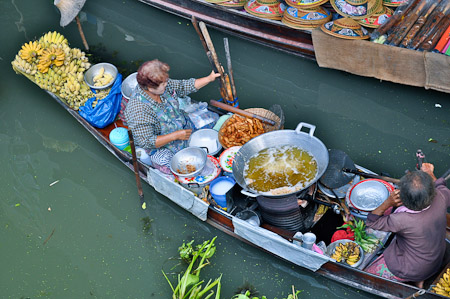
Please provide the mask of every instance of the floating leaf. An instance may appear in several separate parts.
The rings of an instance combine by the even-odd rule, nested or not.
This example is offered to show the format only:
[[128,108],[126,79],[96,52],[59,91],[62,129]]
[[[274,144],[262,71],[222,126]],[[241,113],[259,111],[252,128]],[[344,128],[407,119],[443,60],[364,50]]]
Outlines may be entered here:
[[428,142],[434,143],[437,143],[438,141],[432,138],[430,138],[429,137]]

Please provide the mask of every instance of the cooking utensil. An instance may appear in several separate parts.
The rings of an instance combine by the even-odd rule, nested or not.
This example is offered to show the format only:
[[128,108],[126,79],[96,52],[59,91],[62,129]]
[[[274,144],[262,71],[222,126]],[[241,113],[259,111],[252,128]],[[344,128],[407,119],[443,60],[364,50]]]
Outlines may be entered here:
[[360,182],[353,186],[349,191],[346,198],[350,205],[360,211],[366,212],[370,212],[374,210],[379,206],[387,199],[389,194],[395,189],[387,183],[377,179],[368,179]]
[[121,90],[122,96],[129,100],[131,98],[132,94],[138,83],[136,77],[137,79],[137,72],[130,74],[122,83]]
[[341,187],[347,184],[355,178],[355,174],[346,173],[341,170],[344,168],[349,169],[356,170],[355,165],[351,159],[344,151],[336,149],[328,149],[329,157],[329,162],[327,168],[325,172],[322,176],[319,181],[320,183],[329,189],[336,189]]
[[[324,144],[318,138],[314,136],[315,125],[300,122],[295,130],[278,130],[263,134],[252,139],[241,147],[235,157],[233,164],[233,175],[237,183],[243,188],[242,193],[248,196],[253,197],[260,195],[277,198],[284,197],[291,194],[296,194],[302,190],[294,191],[290,193],[276,195],[256,192],[251,190],[246,184],[244,176],[244,169],[249,159],[263,149],[288,145],[298,147],[312,155],[316,161],[318,169],[315,178],[306,184],[301,190],[305,189],[313,184],[322,176],[326,169],[329,161],[328,151]],[[304,127],[309,129],[309,134],[301,131]]]
[[266,118],[249,112],[232,106],[221,103],[215,100],[210,100],[211,105],[222,109],[242,116],[250,118],[256,118],[265,123],[275,126],[275,121]]
[[202,149],[198,147],[187,147],[177,152],[172,158],[170,165],[170,169],[176,176],[184,178],[190,177],[194,177],[200,174],[204,167],[207,161],[207,156],[206,152]]
[[202,148],[206,150],[209,155],[215,155],[222,149],[222,145],[219,143],[218,136],[218,131],[211,129],[199,129],[201,130],[194,131],[189,138],[188,145]]
[[[117,69],[113,64],[107,63],[99,63],[92,66],[86,71],[84,75],[84,79],[87,85],[91,88],[101,90],[101,89],[105,89],[111,86],[112,86],[116,79],[118,74],[118,70]],[[93,79],[100,72],[101,68],[104,68],[104,72],[109,74],[114,78],[108,84],[101,86],[95,86],[94,83],[95,83]]]

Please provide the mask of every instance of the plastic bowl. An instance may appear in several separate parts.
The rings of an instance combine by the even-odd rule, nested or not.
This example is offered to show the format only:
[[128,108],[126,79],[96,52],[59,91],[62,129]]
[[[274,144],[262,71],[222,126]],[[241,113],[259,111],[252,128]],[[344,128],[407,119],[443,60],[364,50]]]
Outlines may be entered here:
[[360,259],[355,264],[351,265],[350,265],[345,262],[340,262],[347,265],[351,267],[355,267],[355,268],[362,264],[364,257],[364,252],[361,246],[360,246],[355,242],[351,240],[347,239],[341,239],[343,240],[338,240],[334,242],[327,246],[326,255],[331,257],[336,247],[340,244],[353,243],[357,245],[358,245],[360,253]]
[[171,161],[170,166],[170,171],[177,176],[185,178],[188,177],[194,177],[198,175],[202,171],[206,164],[207,159],[207,155],[205,151],[198,147],[188,147],[181,150],[174,155]]
[[189,146],[201,147],[210,155],[216,155],[222,148],[222,147],[218,140],[218,131],[211,129],[199,129],[201,130],[194,131],[191,135],[189,141]]
[[121,90],[122,96],[129,100],[131,98],[132,94],[138,83],[136,77],[137,79],[137,72],[130,74],[122,83]]
[[[84,79],[86,83],[90,88],[97,89],[104,89],[109,87],[112,86],[118,74],[118,70],[117,69],[113,64],[107,63],[99,63],[92,66],[86,71],[84,75]],[[94,86],[94,82],[93,79],[100,71],[103,66],[105,73],[108,73],[112,75],[113,79],[113,80],[106,85],[100,86]]]

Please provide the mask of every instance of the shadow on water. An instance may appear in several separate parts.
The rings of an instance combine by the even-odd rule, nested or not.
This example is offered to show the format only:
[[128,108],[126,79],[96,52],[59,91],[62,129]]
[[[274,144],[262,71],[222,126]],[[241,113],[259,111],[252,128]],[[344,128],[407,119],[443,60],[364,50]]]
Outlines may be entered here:
[[[5,242],[0,247],[0,288],[3,296],[13,298],[41,297],[62,298],[170,298],[170,289],[160,271],[168,259],[177,255],[177,248],[185,241],[195,240],[200,242],[218,236],[216,253],[210,266],[202,273],[207,277],[216,278],[223,272],[223,298],[230,298],[237,288],[247,282],[269,298],[284,298],[293,286],[302,291],[301,298],[361,298],[370,296],[291,265],[234,239],[198,220],[167,200],[147,185],[143,185],[148,210],[141,210],[132,173],[122,165],[44,92],[25,78],[17,75],[11,69],[10,62],[23,43],[50,30],[58,30],[67,37],[73,47],[83,47],[75,23],[60,28],[58,12],[50,1],[0,1],[0,25],[6,34],[0,52],[0,164],[6,169],[0,175],[2,183],[2,199],[0,207],[0,235]],[[237,91],[242,107],[270,107],[274,102],[281,105],[286,115],[286,128],[293,128],[302,120],[318,126],[315,134],[330,148],[340,148],[347,152],[355,162],[379,172],[385,171],[398,178],[405,169],[414,167],[416,149],[421,148],[435,165],[437,173],[445,171],[450,163],[450,103],[448,95],[318,68],[316,64],[247,42],[234,37],[229,37]],[[156,10],[137,1],[121,0],[93,0],[87,2],[80,16],[94,58],[114,62],[124,74],[134,72],[141,61],[156,58],[170,63],[172,78],[200,77],[210,73],[210,67],[196,33],[188,21]],[[192,96],[195,100],[206,101],[218,98],[217,85],[211,84]],[[210,30],[220,58],[225,56],[221,45],[224,34]]]

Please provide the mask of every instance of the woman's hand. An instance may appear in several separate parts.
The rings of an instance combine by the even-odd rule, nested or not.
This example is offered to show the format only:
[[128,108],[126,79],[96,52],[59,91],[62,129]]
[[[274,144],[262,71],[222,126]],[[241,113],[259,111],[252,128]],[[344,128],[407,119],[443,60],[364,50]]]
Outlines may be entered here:
[[182,130],[179,130],[175,132],[176,134],[176,139],[174,140],[188,140],[190,138],[192,131],[191,129],[186,129]]
[[220,77],[220,73],[215,73],[213,70],[207,77],[210,83],[211,82],[216,81],[214,80],[218,77]]
[[208,76],[196,79],[194,83],[194,86],[197,90],[201,88],[214,81],[216,80],[214,79],[220,76],[220,74],[219,73],[215,73],[213,70]]

